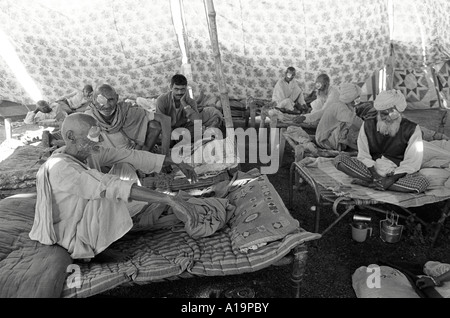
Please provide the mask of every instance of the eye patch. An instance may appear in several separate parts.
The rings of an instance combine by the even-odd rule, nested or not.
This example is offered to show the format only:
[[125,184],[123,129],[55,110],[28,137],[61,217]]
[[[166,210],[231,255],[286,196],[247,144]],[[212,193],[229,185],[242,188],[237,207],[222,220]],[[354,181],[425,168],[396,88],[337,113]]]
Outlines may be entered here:
[[87,137],[90,140],[95,142],[99,142],[99,138],[101,130],[100,127],[96,126],[92,126],[89,131]]
[[97,102],[101,105],[106,105],[108,100],[107,99],[107,98],[100,94],[99,94],[96,99]]

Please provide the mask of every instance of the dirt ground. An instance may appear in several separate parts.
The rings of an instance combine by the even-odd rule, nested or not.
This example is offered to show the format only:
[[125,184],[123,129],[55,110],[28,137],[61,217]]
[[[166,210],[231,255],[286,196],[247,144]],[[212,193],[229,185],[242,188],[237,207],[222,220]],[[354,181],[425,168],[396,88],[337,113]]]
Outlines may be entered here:
[[[419,273],[424,263],[429,260],[450,262],[450,255],[448,251],[450,240],[450,223],[442,230],[435,246],[431,247],[431,232],[424,228],[420,231],[417,227],[417,223],[407,224],[401,221],[405,228],[399,243],[385,243],[380,239],[379,222],[385,218],[384,214],[371,211],[352,211],[328,232],[316,244],[308,243],[308,259],[300,293],[300,298],[355,298],[356,294],[352,286],[352,275],[359,267],[386,261],[396,264],[402,264]],[[130,287],[119,287],[93,297],[95,298],[222,298],[240,291],[250,298],[289,298],[293,296],[289,278],[291,267],[287,266],[271,267],[252,273],[233,276],[215,277],[197,277]],[[315,203],[314,193],[308,185],[295,191],[293,205],[290,211],[304,229],[314,231],[314,214],[310,209]],[[277,173],[269,175],[270,180],[286,204],[288,200],[289,178],[290,165],[294,161],[293,150],[287,145],[283,164]],[[373,235],[361,244],[351,239],[351,228],[352,218],[355,213],[369,215],[373,218],[370,224],[373,229]],[[421,218],[428,221],[435,221],[439,218],[441,206],[437,205],[430,205],[412,210]],[[329,207],[321,214],[320,232],[329,226],[336,218]],[[247,171],[257,166],[256,164],[242,164],[242,170]],[[0,138],[3,142],[4,128],[0,125]],[[18,127],[13,131],[18,134],[22,128]]]

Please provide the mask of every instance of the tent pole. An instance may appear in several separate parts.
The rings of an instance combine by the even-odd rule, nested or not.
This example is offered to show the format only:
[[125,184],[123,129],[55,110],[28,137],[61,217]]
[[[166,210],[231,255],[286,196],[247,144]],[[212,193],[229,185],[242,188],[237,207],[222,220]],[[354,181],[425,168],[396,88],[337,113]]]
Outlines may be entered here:
[[228,133],[228,128],[233,128],[233,124],[228,94],[225,78],[222,67],[221,58],[218,39],[216,21],[216,13],[214,7],[213,0],[204,0],[207,11],[208,24],[209,28],[210,38],[213,52],[215,60],[215,65],[216,73],[218,80],[220,94],[220,98],[224,116],[225,121],[225,125]]

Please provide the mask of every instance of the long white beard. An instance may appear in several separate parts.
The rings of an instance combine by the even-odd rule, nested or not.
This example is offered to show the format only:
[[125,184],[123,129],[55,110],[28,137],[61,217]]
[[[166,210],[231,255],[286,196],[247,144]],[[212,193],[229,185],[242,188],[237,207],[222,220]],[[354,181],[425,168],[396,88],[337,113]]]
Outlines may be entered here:
[[394,137],[397,133],[399,129],[402,118],[401,116],[393,121],[389,122],[382,120],[380,115],[378,115],[377,118],[377,131],[384,135],[388,135],[392,137]]

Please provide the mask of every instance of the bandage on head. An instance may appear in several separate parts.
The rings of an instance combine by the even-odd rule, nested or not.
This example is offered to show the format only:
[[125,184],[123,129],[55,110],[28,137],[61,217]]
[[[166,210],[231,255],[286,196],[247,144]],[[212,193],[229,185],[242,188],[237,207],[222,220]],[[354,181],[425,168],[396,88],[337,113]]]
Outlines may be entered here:
[[97,102],[101,105],[102,105],[102,106],[107,104],[108,100],[107,98],[100,94],[99,94],[96,99]]
[[92,126],[89,131],[87,137],[90,140],[95,142],[99,142],[100,138],[99,138],[101,130],[99,126]]
[[394,120],[400,117],[400,113],[396,110],[398,109],[393,108],[391,112],[389,113],[389,117],[393,120]]

